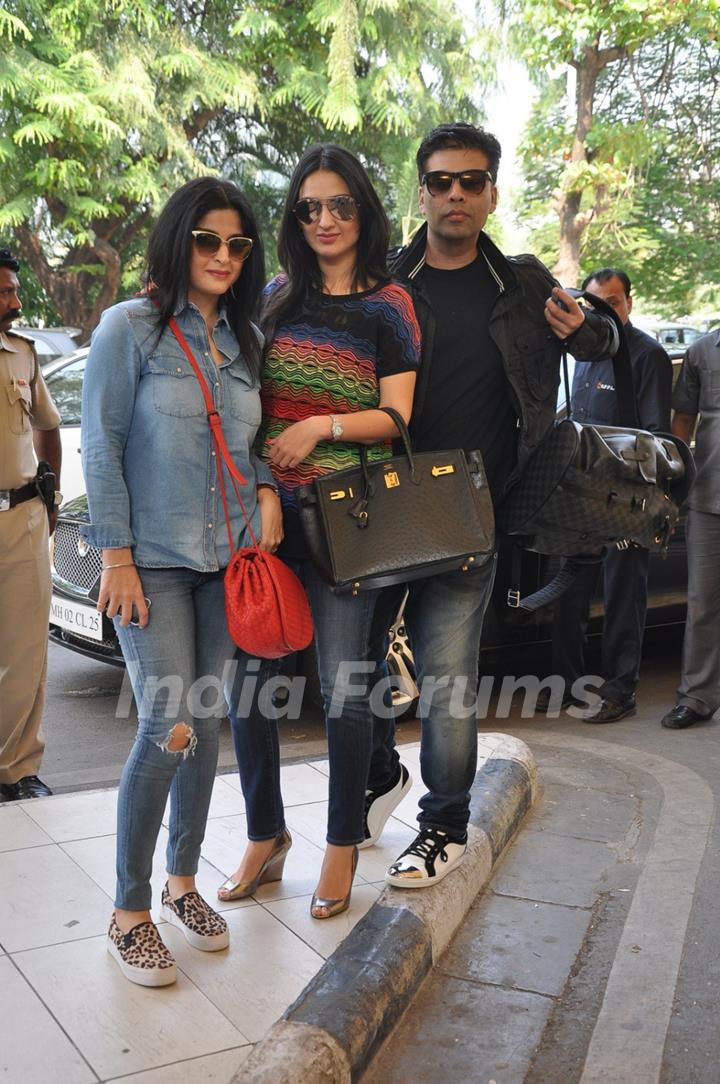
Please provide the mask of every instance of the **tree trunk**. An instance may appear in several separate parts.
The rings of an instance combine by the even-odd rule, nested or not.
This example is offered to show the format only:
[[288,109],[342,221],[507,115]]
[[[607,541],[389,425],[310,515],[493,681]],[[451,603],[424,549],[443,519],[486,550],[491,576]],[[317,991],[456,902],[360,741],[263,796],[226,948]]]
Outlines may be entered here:
[[[593,123],[594,97],[598,78],[601,72],[609,63],[626,55],[626,50],[618,47],[600,48],[597,40],[591,45],[586,47],[582,59],[571,61],[577,75],[575,102],[575,127],[569,161],[571,165],[590,160],[586,139]],[[562,187],[554,193],[555,205],[560,221],[560,231],[557,262],[553,270],[555,275],[563,285],[573,287],[577,285],[579,278],[583,235],[594,214],[594,208],[581,213],[582,190]]]
[[[119,252],[107,241],[97,236],[94,243],[73,251],[71,255],[76,267],[70,262],[59,268],[53,267],[46,258],[40,237],[25,224],[15,229],[20,257],[33,269],[45,291],[57,310],[63,323],[81,328],[80,342],[85,342],[95,327],[103,310],[113,304],[119,291],[121,275],[121,258]],[[84,270],[87,265],[102,267],[101,275]]]
[[557,201],[560,220],[560,233],[558,249],[558,259],[553,269],[554,275],[563,286],[570,287],[577,286],[579,278],[582,233],[584,228],[579,221],[579,212],[581,197],[579,192],[558,193]]

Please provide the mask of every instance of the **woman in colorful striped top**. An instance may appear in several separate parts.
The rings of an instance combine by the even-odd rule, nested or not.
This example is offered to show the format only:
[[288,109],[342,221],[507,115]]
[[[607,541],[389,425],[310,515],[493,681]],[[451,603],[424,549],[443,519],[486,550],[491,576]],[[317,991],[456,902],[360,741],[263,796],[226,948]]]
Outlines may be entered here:
[[[310,913],[316,918],[327,918],[348,908],[359,843],[364,840],[364,801],[372,747],[371,678],[363,672],[377,592],[338,596],[320,579],[310,561],[300,528],[295,496],[297,487],[325,474],[360,462],[358,443],[368,445],[371,460],[389,457],[396,426],[378,407],[391,406],[409,421],[420,352],[420,332],[408,291],[389,280],[385,259],[389,238],[389,222],[362,164],[347,150],[328,144],[310,148],[302,157],[291,180],[278,240],[278,253],[285,272],[268,284],[263,324],[267,346],[262,385],[263,421],[258,438],[261,457],[269,463],[281,494],[285,537],[278,551],[302,577],[312,606],[320,681],[326,717],[330,769],[327,847]],[[237,872],[218,890],[220,899],[236,899],[252,894],[260,883],[278,879],[291,841],[285,826],[279,776],[278,723],[254,710],[249,717],[237,717],[238,703],[234,695],[230,714],[248,818],[248,845]]]

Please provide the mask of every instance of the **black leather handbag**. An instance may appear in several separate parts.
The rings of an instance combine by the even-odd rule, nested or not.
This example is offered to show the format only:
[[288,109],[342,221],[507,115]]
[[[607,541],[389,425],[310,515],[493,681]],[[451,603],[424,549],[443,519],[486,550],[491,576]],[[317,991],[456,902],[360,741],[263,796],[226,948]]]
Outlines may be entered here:
[[392,408],[382,408],[395,420],[405,452],[382,462],[368,463],[366,447],[361,446],[361,465],[327,474],[298,489],[299,514],[311,556],[322,578],[338,593],[369,590],[455,570],[470,571],[494,552],[494,520],[492,503],[480,454],[473,452],[467,458],[462,450],[414,453],[404,419]]
[[[537,448],[515,486],[506,495],[496,513],[498,529],[518,539],[523,548],[543,554],[570,557],[601,557],[606,546],[635,544],[664,554],[681,507],[695,478],[695,467],[691,452],[683,441],[671,434],[654,434],[640,429],[630,359],[622,325],[611,307],[595,296],[572,291],[615,319],[620,335],[620,347],[612,362],[622,428],[581,424],[570,419],[570,394],[566,356],[562,354],[568,417],[557,423]],[[510,604],[530,610],[550,602],[571,585],[575,565],[569,562],[568,573],[537,593],[534,606],[520,600],[516,591]]]

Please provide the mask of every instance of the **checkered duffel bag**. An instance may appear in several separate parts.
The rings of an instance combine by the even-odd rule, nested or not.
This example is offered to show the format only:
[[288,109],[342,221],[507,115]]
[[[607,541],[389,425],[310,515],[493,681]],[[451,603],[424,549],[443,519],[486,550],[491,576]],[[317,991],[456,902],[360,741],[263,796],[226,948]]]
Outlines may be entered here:
[[604,547],[626,540],[655,551],[664,551],[694,476],[694,465],[689,448],[677,437],[634,429],[584,425],[566,418],[557,424],[535,451],[517,484],[510,491],[495,515],[499,530],[522,539],[523,547],[543,554],[568,556],[600,553]]

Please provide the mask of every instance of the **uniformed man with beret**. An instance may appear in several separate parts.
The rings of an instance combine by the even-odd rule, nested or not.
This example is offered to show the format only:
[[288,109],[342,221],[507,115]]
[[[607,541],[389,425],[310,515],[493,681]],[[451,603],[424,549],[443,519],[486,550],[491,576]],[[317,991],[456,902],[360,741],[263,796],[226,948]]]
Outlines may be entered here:
[[[0,802],[45,796],[52,792],[38,777],[44,746],[40,731],[44,705],[51,584],[49,542],[62,494],[58,493],[61,461],[60,416],[45,384],[32,340],[11,331],[12,321],[20,315],[18,262],[7,249],[0,249]],[[39,480],[44,470],[48,477]]]

